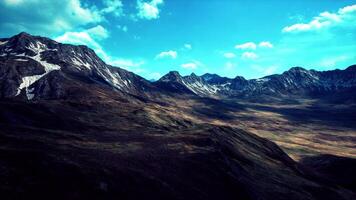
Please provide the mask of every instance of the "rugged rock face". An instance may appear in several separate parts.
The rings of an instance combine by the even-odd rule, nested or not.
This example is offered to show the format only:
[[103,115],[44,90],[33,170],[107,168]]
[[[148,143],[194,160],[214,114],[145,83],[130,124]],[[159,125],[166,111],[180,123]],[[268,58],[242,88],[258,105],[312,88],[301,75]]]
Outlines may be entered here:
[[108,87],[126,93],[143,97],[155,95],[162,93],[181,93],[206,97],[233,97],[237,98],[254,97],[264,95],[319,95],[332,94],[336,92],[349,93],[356,85],[356,73],[355,66],[351,66],[345,70],[337,70],[322,72],[304,69],[300,67],[294,67],[280,75],[272,75],[257,79],[248,80],[238,76],[233,79],[219,76],[215,74],[205,74],[199,77],[194,73],[188,76],[182,76],[177,72],[170,72],[159,80],[153,83],[139,76],[118,67],[114,67],[106,64],[96,55],[94,51],[85,46],[78,46],[58,43],[47,38],[21,33],[10,38],[0,40],[0,98],[20,98],[29,100],[42,98],[66,98],[69,88],[76,85],[87,84],[102,87]]
[[[200,96],[221,97],[249,97],[265,95],[269,95],[273,96],[278,95],[303,95],[312,96],[333,94],[336,92],[343,92],[351,90],[356,87],[355,79],[356,75],[355,70],[356,66],[351,66],[344,70],[336,70],[321,72],[313,70],[309,70],[299,67],[294,67],[280,75],[274,75],[268,76],[258,79],[247,80],[242,77],[237,76],[236,78],[232,79],[224,77],[221,77],[215,74],[205,74],[200,77],[193,74],[189,76],[180,77],[187,89]],[[162,80],[157,81],[162,83]]]
[[65,98],[68,91],[63,89],[84,83],[110,87],[119,91],[137,95],[143,95],[152,89],[151,84],[143,78],[125,70],[107,65],[96,55],[94,51],[85,46],[77,46],[58,43],[52,40],[45,38],[36,36],[32,36],[26,33],[21,33],[9,39],[3,39],[0,48],[0,69],[1,97],[6,98],[22,96],[29,100],[41,98]]

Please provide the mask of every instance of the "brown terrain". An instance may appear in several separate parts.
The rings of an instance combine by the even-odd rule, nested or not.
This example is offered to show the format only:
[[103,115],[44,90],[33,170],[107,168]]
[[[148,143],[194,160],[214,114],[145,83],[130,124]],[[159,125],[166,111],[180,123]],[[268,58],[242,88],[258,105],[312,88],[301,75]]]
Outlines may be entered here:
[[[356,110],[354,89],[356,82],[356,66],[351,66],[345,70],[323,72],[294,68],[282,74],[268,77],[268,81],[262,83],[256,80],[218,78],[217,82],[210,83],[195,75],[182,77],[176,72],[169,73],[156,83],[152,83],[128,71],[105,64],[92,50],[87,47],[61,44],[46,38],[21,33],[11,38],[1,39],[4,45],[0,46],[0,114],[0,200],[37,199],[67,199],[71,200],[92,199],[139,199],[216,200],[220,199],[267,200],[325,200],[356,200],[356,154],[355,150],[356,130]],[[212,97],[211,89],[222,80],[232,87],[219,86],[221,92]],[[41,75],[41,77],[25,87],[20,87],[24,80],[33,79]],[[231,96],[226,97],[227,92],[231,92]]]
[[146,108],[159,123],[164,121],[164,114],[172,116],[182,117],[197,123],[206,123],[234,127],[246,130],[257,135],[271,140],[275,142],[290,156],[296,161],[305,156],[310,156],[322,154],[330,154],[347,157],[356,158],[356,150],[355,146],[356,136],[356,104],[344,103],[336,103],[315,99],[299,99],[270,102],[254,102],[243,100],[233,100],[225,101],[206,99],[203,101],[194,99],[190,100],[176,98],[171,100],[173,106],[169,108],[163,106],[164,113],[158,113],[157,109]]

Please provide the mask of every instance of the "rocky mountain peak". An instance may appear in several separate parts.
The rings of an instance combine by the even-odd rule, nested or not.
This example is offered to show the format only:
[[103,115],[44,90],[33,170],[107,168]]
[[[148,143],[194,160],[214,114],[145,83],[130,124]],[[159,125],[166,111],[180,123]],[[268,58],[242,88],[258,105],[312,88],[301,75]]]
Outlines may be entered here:
[[293,67],[291,68],[287,71],[285,72],[288,73],[306,73],[310,71],[306,69],[298,66],[297,67]]
[[179,73],[178,71],[171,71],[165,75],[158,80],[158,81],[163,82],[180,82],[182,81],[182,77]]
[[347,71],[351,71],[356,72],[356,65],[352,65],[346,68]]
[[220,76],[216,74],[206,73],[201,76],[205,81],[213,80],[211,79],[222,78]]

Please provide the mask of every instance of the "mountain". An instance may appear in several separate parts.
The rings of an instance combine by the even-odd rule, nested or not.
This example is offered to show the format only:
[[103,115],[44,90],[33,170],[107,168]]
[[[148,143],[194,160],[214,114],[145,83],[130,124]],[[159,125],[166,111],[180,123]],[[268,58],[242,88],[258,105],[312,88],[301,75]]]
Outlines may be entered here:
[[[151,84],[143,78],[123,69],[105,64],[90,48],[82,45],[77,46],[58,43],[50,39],[31,35],[25,33],[21,33],[11,38],[1,40],[0,51],[0,81],[1,87],[0,94],[0,98],[10,98],[14,97],[25,98],[29,100],[36,99],[61,98],[66,98],[69,96],[82,96],[82,94],[76,94],[76,92],[83,92],[88,95],[93,92],[87,89],[92,87],[107,88],[111,88],[126,93],[137,95],[143,95],[152,89]],[[98,94],[90,94],[94,97]]]
[[113,89],[119,92],[142,97],[155,96],[163,93],[168,94],[176,93],[218,98],[246,98],[264,95],[274,96],[293,95],[304,95],[311,96],[332,94],[338,92],[349,93],[353,91],[356,85],[356,66],[351,66],[344,70],[335,70],[322,72],[295,67],[279,75],[272,75],[257,79],[246,80],[242,77],[238,76],[233,79],[219,76],[215,74],[206,74],[199,76],[193,73],[188,76],[182,76],[176,71],[170,72],[157,81],[151,82],[135,74],[120,68],[111,66],[105,63],[88,47],[81,45],[77,46],[66,44],[62,44],[47,38],[21,33],[10,38],[0,40],[0,84],[0,98],[21,98],[27,100],[76,97],[80,98],[86,95],[98,96],[87,88],[95,87],[99,90],[111,93]]
[[[257,96],[266,95],[274,96],[293,95],[317,96],[338,93],[353,91],[356,86],[356,71],[355,73],[356,66],[355,65],[343,70],[334,70],[321,72],[314,70],[309,70],[299,67],[294,67],[287,71],[279,75],[272,75],[257,79],[246,80],[242,77],[238,76],[232,79],[231,78],[221,77],[215,74],[205,74],[201,76],[198,76],[194,74],[187,76],[181,76],[178,74],[181,86],[185,86],[185,90],[189,90],[195,94],[200,96],[221,97],[236,97],[236,98]],[[165,79],[160,79],[159,82],[164,82],[166,85],[176,81],[173,80]]]
[[[303,94],[316,91],[329,92],[353,89],[355,81],[355,66],[342,70],[323,72],[294,68],[280,75],[272,75],[261,79],[247,80],[242,77],[231,79],[212,74],[182,76],[177,72],[170,72],[157,81],[151,82],[126,70],[106,64],[89,47],[62,44],[47,38],[22,33],[10,38],[0,39],[0,128],[0,193],[2,199],[201,199],[209,200],[224,199],[270,200],[297,199],[319,200],[323,199],[348,200],[355,199],[355,193],[351,178],[340,172],[340,168],[334,168],[341,160],[344,171],[352,171],[354,160],[332,159],[332,164],[320,171],[319,159],[300,162],[294,160],[274,142],[250,132],[270,124],[277,124],[277,127],[268,127],[273,131],[282,130],[282,124],[274,118],[274,109],[288,124],[288,132],[282,136],[289,139],[289,135],[297,125],[291,115],[294,105],[269,107],[264,105],[238,102],[230,99],[256,95],[293,94]],[[343,132],[334,127],[326,129],[351,134],[340,137],[329,135],[325,144],[330,145],[341,139],[352,141],[353,125]],[[304,118],[310,123],[319,122],[323,119],[301,114],[307,113],[304,107],[296,110],[295,118]],[[346,119],[354,116],[354,108],[344,113],[340,121],[353,123]],[[252,123],[251,128],[241,122],[247,119]],[[316,129],[323,132],[323,125],[315,123]],[[321,138],[311,137],[319,143],[325,142]],[[266,116],[266,121],[258,120],[260,116]],[[340,175],[338,181],[328,181]],[[288,148],[293,148],[290,139]],[[295,150],[303,153],[303,148]],[[312,109],[311,114],[319,113]],[[322,157],[322,161],[331,159]]]

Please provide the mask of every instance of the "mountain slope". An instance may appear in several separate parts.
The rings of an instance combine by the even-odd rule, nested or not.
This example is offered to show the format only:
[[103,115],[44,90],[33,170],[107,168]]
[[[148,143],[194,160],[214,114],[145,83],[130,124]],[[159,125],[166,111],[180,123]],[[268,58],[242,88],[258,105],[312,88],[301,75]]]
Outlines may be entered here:
[[170,126],[162,126],[145,110],[154,109],[160,111],[154,104],[126,102],[107,102],[93,100],[84,102],[70,101],[20,102],[4,101],[0,102],[1,131],[0,138],[1,171],[0,176],[1,185],[0,190],[3,199],[115,199],[119,198],[128,199],[152,198],[157,199],[314,199],[352,199],[353,195],[351,191],[339,188],[335,185],[324,183],[310,177],[274,143],[239,129],[190,122],[172,114],[164,119]]
[[247,98],[267,95],[272,96],[297,95],[316,96],[332,94],[336,92],[353,99],[355,95],[348,95],[356,86],[356,74],[355,65],[343,70],[336,70],[321,72],[295,67],[279,75],[272,75],[257,79],[248,80],[238,76],[232,79],[212,74],[207,74],[200,76],[193,74],[186,76],[182,76],[177,72],[170,72],[159,80],[153,83],[139,76],[118,67],[114,67],[106,64],[96,55],[94,51],[83,45],[78,46],[58,43],[47,38],[21,33],[10,38],[0,40],[0,98],[20,98],[29,100],[43,98],[64,98],[71,93],[71,87],[88,84],[82,88],[84,92],[87,87],[106,87],[110,90],[114,89],[121,93],[126,93],[140,97],[155,96],[162,94],[174,95],[177,93],[217,98]]
[[[301,69],[293,69],[285,74],[266,77],[254,80],[247,80],[242,77],[228,79],[209,74],[200,77],[194,74],[182,77],[176,72],[171,72],[156,82],[152,83],[128,71],[105,64],[92,50],[87,47],[61,44],[49,39],[22,33],[11,38],[0,40],[0,158],[0,192],[2,199],[263,199],[269,200],[288,199],[355,199],[353,188],[341,181],[330,183],[309,171],[303,165],[299,165],[274,143],[244,130],[228,125],[246,119],[235,114],[245,114],[249,111],[255,112],[258,108],[253,105],[248,107],[232,102],[228,98],[268,94],[291,94],[295,91],[302,93],[318,83],[312,76],[317,76],[339,85],[336,89],[353,88],[354,67],[348,68],[347,76],[343,71],[335,73],[317,72],[310,74]],[[253,118],[247,118],[258,127],[260,123]],[[225,102],[215,98],[228,97]],[[273,115],[264,110],[268,119]]]
[[[152,87],[150,83],[141,77],[120,68],[107,65],[96,55],[94,51],[85,46],[77,46],[58,43],[52,40],[45,38],[36,36],[32,36],[26,33],[20,33],[20,34],[6,40],[2,39],[2,44],[0,47],[0,81],[2,88],[0,97],[5,98],[9,98],[19,96],[25,96],[28,100],[40,98],[65,98],[67,92],[66,88],[74,87],[84,83],[97,86],[107,86],[122,92],[138,95],[144,95],[146,91],[150,91]],[[46,93],[46,88],[50,88],[51,94]]]

